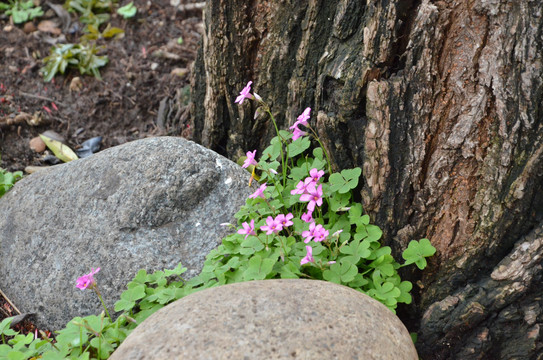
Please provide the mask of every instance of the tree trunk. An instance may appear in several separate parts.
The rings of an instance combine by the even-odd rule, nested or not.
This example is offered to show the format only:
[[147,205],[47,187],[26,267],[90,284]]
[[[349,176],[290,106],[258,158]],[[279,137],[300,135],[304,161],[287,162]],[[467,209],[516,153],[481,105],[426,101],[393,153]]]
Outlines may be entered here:
[[263,149],[275,132],[267,117],[253,119],[254,107],[234,104],[234,99],[249,80],[254,82],[253,89],[269,103],[280,126],[286,129],[307,106],[313,109],[311,119],[332,156],[335,168],[362,167],[363,173],[362,201],[366,211],[385,232],[385,241],[399,254],[411,239],[427,237],[438,250],[423,273],[415,302],[398,313],[418,335],[417,348],[422,359],[539,359],[543,350],[542,274],[543,244],[543,1],[473,0],[460,1],[398,0],[364,1],[348,0],[274,1],[242,0],[208,0],[204,13],[205,31],[202,48],[194,67],[192,117],[192,139],[234,159],[251,149]]

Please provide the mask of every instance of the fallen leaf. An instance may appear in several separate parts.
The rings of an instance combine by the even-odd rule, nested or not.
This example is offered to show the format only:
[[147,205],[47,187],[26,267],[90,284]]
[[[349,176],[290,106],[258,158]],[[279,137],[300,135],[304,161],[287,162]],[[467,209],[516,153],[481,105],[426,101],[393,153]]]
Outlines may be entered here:
[[54,34],[52,35],[60,35],[62,32],[55,22],[48,20],[42,20],[38,25],[38,30],[42,32]]
[[83,86],[83,84],[80,78],[78,77],[74,77],[71,81],[69,88],[70,92],[79,92]]
[[40,135],[40,138],[44,141],[46,145],[53,153],[57,158],[64,162],[72,161],[78,159],[78,156],[74,153],[72,149],[58,141],[52,139],[44,135]]

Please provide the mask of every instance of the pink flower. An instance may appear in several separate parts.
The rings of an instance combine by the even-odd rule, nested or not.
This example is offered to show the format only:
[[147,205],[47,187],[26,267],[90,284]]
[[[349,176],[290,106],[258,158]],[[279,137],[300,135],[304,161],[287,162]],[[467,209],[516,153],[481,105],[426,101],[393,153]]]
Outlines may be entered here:
[[292,130],[298,129],[298,125],[302,124],[300,125],[308,126],[308,122],[307,121],[310,117],[310,113],[311,109],[309,108],[310,107],[306,108],[302,114],[298,116],[297,120],[293,125],[288,128]]
[[[312,222],[309,227],[309,230],[305,231],[302,232],[302,237],[306,238],[304,240],[305,243],[309,243],[315,235],[315,231],[316,227],[317,226],[315,222]],[[319,224],[318,226],[320,226]]]
[[266,225],[261,226],[260,228],[262,231],[266,231],[266,235],[269,235],[273,233],[277,233],[282,230],[282,226],[280,222],[270,216],[268,216],[266,220]]
[[241,91],[239,96],[236,98],[235,103],[237,103],[242,104],[245,99],[247,98],[251,99],[254,97],[249,93],[251,89],[250,89],[252,82],[253,81],[249,81],[242,91]]
[[251,198],[255,198],[260,197],[265,199],[265,197],[263,194],[264,191],[267,187],[266,183],[265,183],[261,185],[253,194],[248,197]]
[[320,224],[316,226],[314,233],[314,237],[313,241],[317,242],[321,242],[324,241],[329,234],[329,231],[325,229]]
[[308,177],[303,181],[301,181],[297,184],[295,189],[291,190],[291,195],[299,194],[303,194],[307,192],[307,190],[306,189],[309,184],[313,182],[312,178]]
[[302,114],[298,116],[297,121],[298,124],[301,124],[305,126],[309,126],[308,125],[307,119],[308,121],[310,117],[311,108],[307,107],[303,112]]
[[303,136],[307,134],[306,132],[302,131],[297,127],[295,127],[293,131],[293,134],[292,141],[294,141]]
[[249,235],[254,235],[256,236],[254,224],[254,219],[252,219],[250,223],[244,222],[242,225],[244,229],[240,229],[236,232],[239,234],[246,234],[245,238],[246,240]]
[[82,276],[77,279],[76,283],[76,287],[82,290],[86,289],[90,287],[92,288],[96,283],[93,277],[93,275],[99,272],[100,268],[95,269],[91,267],[91,272]]
[[310,176],[315,183],[319,181],[320,178],[324,175],[324,171],[322,170],[319,171],[315,168],[310,171]]
[[300,197],[300,201],[305,202],[305,201],[309,201],[307,208],[309,211],[313,212],[315,205],[320,206],[321,206],[323,202],[322,195],[323,197],[322,184],[321,186],[320,184],[318,188],[315,188],[315,185],[312,181],[306,188],[307,192],[306,194],[302,194]]
[[307,253],[305,257],[301,259],[301,260],[300,264],[303,265],[309,262],[314,262],[314,258],[312,256],[312,247],[310,246],[306,246],[306,249]]
[[256,152],[257,150],[252,151],[254,152],[247,152],[246,154],[247,158],[242,166],[242,168],[246,168],[251,165],[257,165],[257,163],[255,159]]
[[286,214],[288,215],[280,214],[278,215],[275,220],[279,222],[282,226],[284,228],[294,225],[292,224],[294,223],[290,220],[293,218],[293,214],[291,213]]
[[307,212],[302,214],[301,217],[301,218],[304,222],[309,223],[313,222],[315,220],[312,217],[312,212],[308,210]]

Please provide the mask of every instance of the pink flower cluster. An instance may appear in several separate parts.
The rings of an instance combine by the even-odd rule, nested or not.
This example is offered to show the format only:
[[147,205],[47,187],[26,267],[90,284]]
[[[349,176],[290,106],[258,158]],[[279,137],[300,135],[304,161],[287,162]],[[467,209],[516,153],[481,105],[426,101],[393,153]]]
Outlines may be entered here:
[[316,206],[321,206],[323,202],[323,194],[322,185],[318,185],[319,179],[324,175],[324,171],[315,168],[310,171],[310,176],[303,181],[301,181],[297,184],[296,188],[291,191],[291,195],[300,194],[300,201],[304,202],[308,202],[307,211],[308,212],[301,216],[303,221],[310,222],[312,221],[312,214]]
[[[290,220],[294,217],[292,213],[288,213],[287,215],[281,214],[277,215],[274,219],[272,216],[268,216],[266,220],[266,225],[260,226],[260,230],[265,231],[267,235],[276,234],[285,228],[293,225],[293,222]],[[245,239],[250,235],[256,236],[255,228],[253,219],[250,223],[244,222],[242,225],[243,229],[239,229],[237,233],[240,234],[246,234]]]
[[292,140],[294,141],[301,137],[302,136],[306,135],[307,133],[299,129],[298,126],[301,125],[308,126],[308,121],[307,121],[310,117],[311,108],[307,107],[302,114],[298,116],[297,120],[289,129],[293,130],[293,135]]
[[[324,175],[324,171],[315,168],[310,171],[310,176],[297,184],[296,188],[291,191],[292,195],[300,194],[300,202],[308,202],[306,213],[302,214],[301,219],[306,222],[310,223],[309,230],[302,232],[302,236],[306,244],[312,240],[316,242],[322,242],[328,237],[329,233],[321,224],[316,224],[312,216],[312,214],[316,206],[321,206],[323,202],[323,194],[322,185],[318,184],[319,179]],[[311,246],[306,246],[307,252],[306,256],[301,261],[302,265],[309,262],[314,262],[312,255],[312,250]],[[307,112],[307,116],[309,116],[309,112]],[[300,118],[297,120],[305,120]]]

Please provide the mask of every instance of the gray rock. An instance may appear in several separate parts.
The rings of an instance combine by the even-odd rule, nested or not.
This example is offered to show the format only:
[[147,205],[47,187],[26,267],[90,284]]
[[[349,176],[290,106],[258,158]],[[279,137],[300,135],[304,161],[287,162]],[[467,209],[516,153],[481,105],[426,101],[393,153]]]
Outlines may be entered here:
[[240,283],[212,288],[192,294],[173,303],[153,314],[137,327],[111,356],[109,360],[130,359],[348,359],[417,360],[418,356],[409,334],[402,322],[382,304],[366,295],[349,288],[328,282],[296,279],[292,280],[268,280]]
[[101,307],[97,297],[90,291],[81,291],[75,287],[76,279],[94,267],[102,267],[95,279],[111,311],[120,294],[139,269],[152,271],[175,267],[180,261],[188,268],[187,279],[199,273],[207,253],[218,245],[223,237],[233,231],[219,224],[234,221],[233,216],[252,191],[248,186],[249,174],[233,162],[192,142],[180,138],[162,137],[136,141],[106,150],[91,157],[64,164],[30,175],[19,182],[0,201],[0,287],[22,312],[37,312],[37,325],[50,329],[60,329],[73,317],[100,313]]

